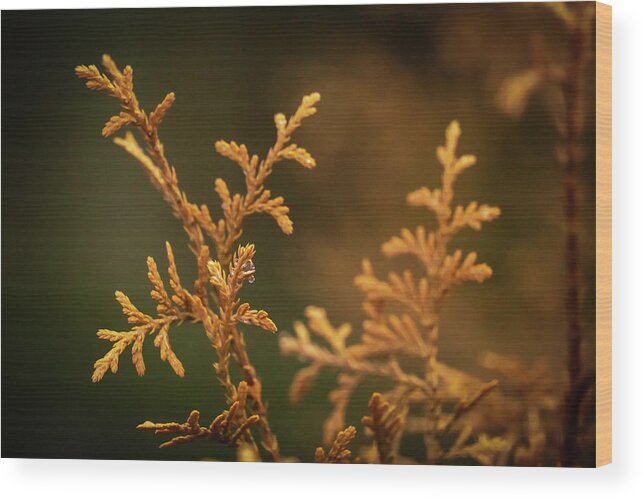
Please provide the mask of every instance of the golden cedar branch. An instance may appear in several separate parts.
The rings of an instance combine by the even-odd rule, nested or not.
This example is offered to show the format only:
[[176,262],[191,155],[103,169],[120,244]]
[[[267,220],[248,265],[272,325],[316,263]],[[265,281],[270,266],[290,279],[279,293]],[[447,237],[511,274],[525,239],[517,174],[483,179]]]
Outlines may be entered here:
[[[230,281],[215,292],[222,316],[208,308],[208,286],[218,279],[211,272],[209,248],[204,239],[204,233],[214,242],[219,260],[225,265],[231,264],[233,243],[241,236],[243,219],[251,213],[265,212],[274,217],[284,233],[292,233],[292,222],[288,216],[289,210],[281,197],[272,198],[262,184],[270,174],[275,163],[283,159],[293,159],[309,169],[317,164],[306,150],[288,142],[303,120],[316,112],[315,104],[321,99],[317,93],[304,97],[300,106],[288,121],[282,113],[276,114],[277,141],[262,162],[256,155],[249,155],[245,146],[219,141],[216,150],[240,164],[246,179],[247,193],[231,195],[224,181],[217,178],[215,189],[221,199],[223,218],[214,223],[207,206],[191,203],[179,186],[176,170],[169,164],[157,130],[175,100],[175,94],[170,91],[149,115],[143,111],[134,92],[132,67],[127,66],[121,71],[109,55],[105,55],[102,60],[106,74],[101,73],[95,65],[76,67],[76,74],[85,80],[88,88],[106,93],[120,102],[122,111],[108,120],[102,132],[106,137],[129,125],[138,129],[146,145],[145,151],[130,132],[114,141],[136,159],[148,175],[153,186],[160,191],[187,232],[191,248],[197,259],[198,276],[194,284],[194,291],[190,292],[182,287],[169,244],[168,253],[171,298],[164,286],[153,259],[148,259],[148,277],[153,286],[152,297],[157,303],[158,319],[153,319],[135,309],[127,297],[119,300],[130,323],[138,324],[137,328],[116,338],[113,349],[96,363],[93,379],[97,382],[109,368],[116,373],[119,355],[132,343],[133,360],[140,375],[144,372],[142,348],[145,335],[160,331],[155,340],[163,360],[167,360],[178,375],[183,375],[184,369],[170,346],[168,332],[170,323],[188,320],[203,323],[206,334],[217,351],[218,361],[215,366],[219,381],[225,386],[228,399],[234,397],[235,389],[231,383],[228,368],[231,347],[249,385],[248,393],[258,416],[264,444],[275,460],[279,459],[278,445],[266,419],[266,408],[261,398],[261,385],[247,353],[243,337],[236,327],[236,321],[261,327],[274,332],[277,328],[264,311],[251,309],[246,303],[237,308],[237,296],[243,280],[249,278],[251,274],[230,268]],[[237,267],[243,266],[235,255]]]

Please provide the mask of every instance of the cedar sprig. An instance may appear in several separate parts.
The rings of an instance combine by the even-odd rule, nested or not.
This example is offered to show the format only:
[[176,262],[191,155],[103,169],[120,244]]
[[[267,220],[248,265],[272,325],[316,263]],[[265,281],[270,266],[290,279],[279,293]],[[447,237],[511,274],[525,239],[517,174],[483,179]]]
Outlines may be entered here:
[[92,380],[97,383],[109,369],[115,374],[118,369],[118,359],[128,346],[132,346],[132,358],[137,372],[141,377],[145,372],[145,367],[142,350],[144,341],[147,335],[156,334],[154,345],[159,349],[161,359],[168,362],[178,376],[183,377],[185,373],[183,365],[173,350],[169,340],[169,330],[172,325],[188,321],[202,323],[209,339],[221,357],[226,357],[223,370],[219,371],[221,383],[231,390],[227,368],[227,357],[230,333],[229,329],[238,322],[254,325],[272,332],[276,332],[276,327],[264,310],[250,310],[250,305],[246,303],[240,305],[238,297],[244,282],[254,275],[255,270],[244,270],[244,266],[256,255],[254,245],[239,246],[229,267],[228,278],[217,261],[208,262],[208,268],[211,273],[211,281],[218,293],[218,298],[221,305],[221,316],[206,308],[200,297],[183,287],[176,265],[171,245],[166,243],[168,263],[169,292],[160,274],[156,262],[152,257],[148,258],[148,278],[152,286],[151,297],[157,304],[157,312],[158,316],[154,318],[141,312],[124,293],[117,291],[116,298],[122,308],[123,313],[134,327],[129,332],[118,332],[105,329],[99,330],[97,334],[99,338],[111,341],[114,345],[107,354],[96,362]]
[[151,296],[157,303],[157,310],[158,316],[154,318],[141,312],[131,301],[129,297],[120,291],[115,291],[115,297],[129,323],[135,325],[130,331],[120,332],[104,329],[98,330],[97,334],[99,338],[112,342],[113,346],[105,355],[94,363],[94,371],[92,375],[92,381],[96,383],[102,379],[108,370],[115,374],[118,370],[120,355],[131,345],[132,361],[139,376],[143,376],[145,372],[145,366],[142,349],[146,336],[157,334],[153,344],[160,350],[161,359],[168,362],[178,376],[183,377],[185,373],[183,365],[174,352],[169,341],[169,329],[174,324],[193,319],[186,305],[186,297],[189,304],[193,299],[186,290],[181,287],[170,244],[166,243],[169,266],[168,273],[174,276],[173,284],[174,296],[170,299],[154,259],[148,256],[148,278],[152,286]]
[[[461,435],[463,445],[469,442],[459,423],[463,415],[467,414],[495,387],[495,383],[484,384],[475,378],[438,361],[438,344],[441,304],[450,291],[458,285],[471,281],[481,283],[493,275],[488,264],[478,262],[478,254],[450,248],[453,238],[464,229],[481,230],[483,223],[492,221],[500,215],[500,208],[474,201],[461,205],[454,203],[454,189],[458,177],[476,164],[476,157],[468,154],[460,155],[457,150],[461,134],[459,123],[454,121],[446,128],[444,144],[437,148],[436,154],[441,170],[441,186],[435,189],[422,187],[408,194],[407,203],[411,206],[427,209],[435,221],[432,227],[421,225],[413,230],[404,228],[381,246],[382,253],[388,257],[412,257],[419,262],[423,272],[418,276],[409,270],[389,273],[386,279],[378,277],[368,259],[363,260],[361,273],[355,279],[355,284],[364,296],[363,307],[365,316],[358,341],[347,344],[351,329],[350,325],[332,326],[324,310],[316,307],[307,307],[308,327],[301,323],[295,323],[295,336],[282,335],[279,342],[283,354],[297,356],[311,364],[297,374],[291,387],[291,399],[297,402],[312,385],[324,367],[339,371],[338,388],[331,393],[332,411],[324,425],[325,443],[344,425],[347,406],[352,393],[363,379],[374,377],[394,383],[394,389],[387,394],[388,402],[400,417],[408,413],[410,405],[421,405],[424,411],[422,430],[424,434],[427,462],[436,463],[444,460],[451,448],[443,448],[443,443],[454,440],[441,438],[451,431]],[[389,461],[399,459],[397,445],[390,445],[379,458]],[[372,402],[377,413],[383,416],[378,395]],[[407,428],[405,419],[395,438],[400,438]],[[329,346],[325,347],[312,340],[311,332]],[[443,414],[446,401],[452,410]],[[420,370],[413,369],[419,362],[424,367]],[[376,424],[374,420],[366,419],[368,426]],[[408,358],[415,359],[414,363],[403,362]]]
[[203,243],[203,233],[209,235],[215,243],[219,260],[225,264],[229,262],[233,245],[242,236],[242,225],[245,217],[253,213],[265,212],[274,217],[284,234],[291,234],[294,226],[288,215],[289,211],[282,197],[271,197],[271,192],[265,189],[264,183],[272,172],[275,164],[284,159],[292,159],[310,170],[316,166],[316,161],[305,149],[290,143],[293,134],[305,119],[317,113],[316,105],[320,100],[320,94],[315,92],[304,97],[294,114],[288,119],[281,113],[275,114],[276,140],[263,160],[249,153],[245,145],[220,140],[215,143],[216,152],[238,163],[245,177],[247,193],[231,195],[224,180],[220,178],[215,179],[215,190],[220,198],[224,217],[214,222],[207,207],[189,202],[186,194],[180,190],[176,171],[166,158],[164,148],[159,139],[159,126],[176,99],[172,91],[157,106],[153,112],[148,114],[141,107],[134,91],[132,67],[127,65],[122,72],[109,55],[104,55],[102,61],[106,73],[102,73],[95,65],[79,65],[75,70],[78,77],[86,80],[86,85],[89,89],[104,92],[120,102],[122,111],[108,120],[102,133],[107,138],[124,126],[131,125],[138,129],[147,146],[147,152],[141,148],[133,135],[129,133],[114,141],[138,161],[149,176],[154,186],[162,192],[164,197],[183,224],[197,255]]
[[184,423],[155,423],[148,421],[138,425],[137,428],[143,430],[153,430],[156,435],[172,436],[171,439],[161,444],[159,448],[166,448],[184,444],[203,439],[212,439],[231,447],[236,447],[243,444],[247,444],[254,449],[257,458],[258,452],[249,428],[258,423],[260,417],[255,414],[248,416],[246,412],[247,384],[243,380],[238,386],[236,399],[232,403],[229,408],[214,418],[208,426],[200,426],[200,411],[192,410]]
[[355,427],[349,426],[345,429],[338,432],[327,454],[322,447],[318,447],[315,452],[315,463],[349,464],[352,454],[348,447],[357,434]]
[[78,77],[86,80],[86,85],[89,89],[106,93],[117,100],[121,106],[121,112],[108,120],[102,131],[103,136],[108,137],[128,125],[135,127],[140,133],[147,147],[146,151],[141,148],[133,134],[128,132],[125,137],[115,139],[115,143],[135,158],[147,173],[153,185],[162,192],[164,198],[170,205],[174,214],[182,223],[189,237],[193,251],[198,254],[204,243],[202,228],[208,226],[212,221],[207,219],[197,205],[189,201],[186,194],[180,189],[176,170],[170,165],[159,137],[159,125],[176,99],[173,93],[169,93],[150,115],[141,108],[134,90],[132,66],[127,66],[121,71],[109,55],[104,55],[101,61],[107,73],[103,73],[94,65],[81,65],[74,68]]
[[403,424],[403,420],[396,410],[395,406],[391,405],[384,399],[380,393],[374,391],[368,405],[370,415],[362,417],[361,424],[372,432],[377,449],[380,464],[391,464],[395,462],[395,454],[394,443],[400,434]]
[[288,120],[281,112],[274,116],[277,135],[275,143],[262,161],[256,154],[250,154],[244,144],[219,140],[214,144],[218,153],[236,163],[243,172],[245,178],[246,194],[231,194],[227,185],[222,178],[215,179],[215,190],[221,199],[224,218],[218,221],[216,228],[216,239],[221,242],[217,246],[220,260],[226,262],[230,247],[242,234],[242,225],[245,217],[254,213],[266,213],[273,217],[284,234],[290,235],[293,231],[293,223],[288,214],[289,210],[281,196],[273,197],[271,191],[264,188],[264,183],[271,174],[276,163],[286,159],[294,160],[309,170],[316,166],[316,161],[306,150],[294,144],[289,144],[295,130],[302,124],[303,120],[315,114],[317,110],[315,106],[321,98],[317,92],[304,97],[295,113]]
[[[267,420],[267,407],[262,398],[262,386],[248,353],[243,335],[237,328],[238,323],[254,325],[275,333],[276,327],[265,311],[252,309],[248,304],[240,302],[238,295],[243,281],[254,282],[254,265],[251,259],[254,249],[251,245],[242,246],[234,256],[232,250],[242,234],[242,225],[246,217],[254,213],[269,213],[285,234],[292,234],[293,224],[283,198],[272,194],[263,186],[277,162],[286,159],[294,160],[309,169],[317,166],[314,158],[303,148],[291,143],[292,135],[305,119],[315,114],[320,97],[317,92],[306,96],[289,120],[281,113],[275,114],[276,140],[263,160],[249,153],[245,145],[220,141],[215,143],[216,151],[239,164],[245,177],[246,190],[245,194],[231,194],[224,179],[215,179],[215,190],[221,201],[222,217],[215,222],[207,206],[194,204],[180,187],[176,169],[170,164],[159,136],[159,128],[175,100],[174,92],[169,92],[150,114],[144,111],[134,91],[132,66],[120,69],[109,55],[103,55],[104,73],[94,65],[75,67],[76,75],[85,80],[89,89],[105,93],[119,102],[122,110],[107,121],[101,133],[107,138],[126,126],[138,130],[144,147],[130,131],[113,140],[137,161],[182,224],[197,262],[197,278],[191,291],[181,284],[168,243],[169,287],[165,287],[152,258],[148,259],[148,276],[153,286],[152,297],[157,304],[157,317],[153,318],[138,311],[125,295],[118,291],[117,298],[133,328],[126,332],[100,330],[98,336],[114,343],[112,349],[95,363],[92,381],[98,382],[108,370],[117,372],[120,355],[131,345],[134,364],[140,376],[144,373],[143,344],[147,335],[156,334],[154,344],[159,348],[161,358],[167,361],[180,377],[185,371],[169,342],[169,328],[186,320],[201,323],[218,357],[214,365],[219,382],[225,387],[227,401],[235,400],[236,389],[230,378],[229,361],[232,356],[236,360],[247,384],[248,400],[253,412],[259,417],[257,425],[261,433],[263,446],[275,461],[280,460],[279,446]],[[209,244],[206,237],[214,244],[218,263],[211,263]],[[217,303],[217,307],[210,306],[211,293]],[[222,269],[231,266],[227,276]]]
[[[351,329],[349,324],[343,324],[338,327],[333,326],[327,319],[326,311],[319,307],[310,306],[305,309],[305,314],[308,320],[308,325],[298,322],[294,324],[295,337],[284,334],[280,336],[280,347],[283,354],[290,355],[296,355],[321,367],[330,367],[357,375],[369,375],[385,378],[421,391],[426,391],[430,388],[420,377],[404,372],[394,358],[386,362],[379,362],[368,358],[371,351],[361,343],[346,346],[345,341]],[[307,380],[303,386],[291,386],[291,394],[293,399],[300,399],[309,384]],[[322,338],[329,344],[330,348],[324,347],[311,340],[311,332]]]

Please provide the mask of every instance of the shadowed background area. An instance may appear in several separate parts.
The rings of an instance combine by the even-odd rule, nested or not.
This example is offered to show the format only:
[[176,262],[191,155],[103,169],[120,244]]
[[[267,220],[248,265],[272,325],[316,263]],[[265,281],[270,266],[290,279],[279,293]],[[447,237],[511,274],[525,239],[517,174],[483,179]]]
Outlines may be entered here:
[[[215,139],[236,140],[262,156],[274,140],[273,113],[292,113],[304,94],[320,91],[319,113],[298,131],[295,140],[314,154],[318,166],[313,172],[284,161],[267,183],[272,191],[285,197],[296,227],[293,236],[283,236],[270,216],[255,216],[247,222],[242,241],[257,244],[257,281],[242,292],[254,307],[266,309],[281,330],[289,330],[309,303],[327,308],[332,323],[351,322],[357,331],[361,320],[361,296],[352,283],[363,257],[371,258],[381,274],[393,265],[380,256],[379,245],[404,226],[411,228],[429,218],[425,212],[405,206],[406,193],[423,185],[434,187],[440,182],[435,147],[443,142],[445,126],[454,118],[462,124],[461,152],[476,154],[479,162],[458,183],[456,202],[474,200],[500,206],[503,215],[479,233],[470,231],[457,238],[456,246],[473,250],[494,269],[493,278],[483,285],[462,285],[445,304],[439,358],[454,366],[490,379],[477,363],[480,351],[491,350],[530,361],[545,357],[562,391],[565,378],[564,234],[562,202],[562,173],[553,153],[559,140],[546,99],[534,98],[520,121],[510,120],[497,109],[493,98],[503,77],[530,67],[529,36],[545,31],[549,46],[558,47],[559,22],[547,11],[511,4],[484,5],[116,10],[2,12],[2,457],[146,459],[231,459],[233,451],[207,442],[159,451],[156,437],[133,429],[141,421],[183,421],[190,409],[198,408],[207,421],[225,407],[212,367],[215,356],[199,326],[186,325],[173,331],[172,344],[188,371],[183,379],[176,377],[148,341],[146,347],[147,375],[138,379],[126,352],[117,373],[92,386],[91,366],[110,346],[94,336],[97,328],[127,328],[112,292],[122,290],[145,312],[153,311],[145,262],[149,254],[165,269],[164,241],[172,242],[184,281],[194,280],[194,266],[182,228],[132,158],[99,135],[103,123],[118,110],[116,101],[88,91],[72,72],[77,64],[98,64],[103,52],[134,68],[134,86],[144,108],[150,110],[171,90],[178,96],[161,129],[161,138],[187,195],[219,216],[213,178],[222,176],[233,190],[241,189],[243,178],[237,166],[214,152]],[[288,387],[301,362],[280,355],[276,336],[249,326],[244,329],[250,353],[264,384],[264,394],[283,455],[309,461],[321,440],[322,422],[329,411],[328,390],[334,386],[334,376],[327,372],[298,407],[288,401]],[[582,305],[587,363],[594,363],[594,202],[593,111],[589,105],[587,153],[581,174],[581,233]],[[354,395],[347,421],[356,424],[374,387],[371,383]]]

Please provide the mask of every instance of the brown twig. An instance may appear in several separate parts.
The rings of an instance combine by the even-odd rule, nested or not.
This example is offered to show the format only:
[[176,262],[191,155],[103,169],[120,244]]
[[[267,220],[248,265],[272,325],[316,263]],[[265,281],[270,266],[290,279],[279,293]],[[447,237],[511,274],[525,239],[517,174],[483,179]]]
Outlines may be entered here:
[[568,387],[564,399],[563,426],[563,439],[561,453],[561,466],[576,466],[577,446],[580,404],[586,390],[583,386],[582,345],[583,336],[580,315],[580,299],[581,289],[579,264],[580,258],[578,219],[578,205],[579,199],[578,172],[583,160],[582,134],[585,116],[584,107],[584,81],[587,65],[591,56],[591,35],[586,17],[589,9],[579,8],[573,10],[574,17],[568,22],[567,42],[568,46],[567,62],[564,78],[560,83],[564,102],[564,112],[561,129],[564,147],[558,156],[564,168],[565,246],[566,278],[567,352]]

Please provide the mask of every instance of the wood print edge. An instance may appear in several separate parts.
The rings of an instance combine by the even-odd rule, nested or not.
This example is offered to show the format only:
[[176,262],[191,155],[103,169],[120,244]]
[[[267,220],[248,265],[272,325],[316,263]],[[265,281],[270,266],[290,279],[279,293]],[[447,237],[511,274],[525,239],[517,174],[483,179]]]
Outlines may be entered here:
[[611,142],[612,122],[612,31],[611,6],[596,2],[596,9],[596,245],[596,467],[612,463],[612,286],[612,229],[611,225],[612,183],[612,146]]

